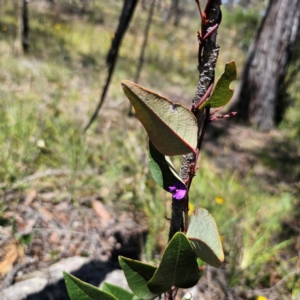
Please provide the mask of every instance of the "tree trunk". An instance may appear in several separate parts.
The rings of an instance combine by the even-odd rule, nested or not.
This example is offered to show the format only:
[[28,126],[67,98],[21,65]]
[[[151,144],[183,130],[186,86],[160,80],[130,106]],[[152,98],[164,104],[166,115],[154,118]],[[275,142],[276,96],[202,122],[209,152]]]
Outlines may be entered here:
[[284,81],[286,71],[290,61],[300,27],[300,0],[270,0],[268,8],[258,32],[255,40],[252,44],[236,96],[237,101],[233,108],[238,112],[236,119],[238,121],[252,124],[262,131],[269,131],[274,125],[276,103],[278,96],[278,92]]
[[29,30],[28,13],[27,0],[21,0],[21,16],[20,20],[21,40],[22,48],[25,53],[27,53],[29,49]]

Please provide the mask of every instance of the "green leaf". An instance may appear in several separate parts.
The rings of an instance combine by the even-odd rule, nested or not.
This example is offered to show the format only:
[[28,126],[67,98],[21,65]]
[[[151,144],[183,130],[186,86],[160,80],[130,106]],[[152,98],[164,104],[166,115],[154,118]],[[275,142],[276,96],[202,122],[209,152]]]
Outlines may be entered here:
[[125,80],[121,82],[124,91],[134,108],[138,118],[146,130],[151,141],[160,152],[165,155],[179,155],[194,152],[197,145],[197,138],[198,128],[197,121],[193,113],[185,107],[179,104],[175,104],[169,100],[130,81]]
[[107,292],[113,295],[114,296],[118,299],[125,300],[132,300],[134,296],[133,294],[126,290],[122,288],[112,284],[105,282],[104,282],[101,287],[102,290]]
[[234,90],[230,89],[229,86],[231,82],[236,80],[237,73],[236,68],[235,62],[231,60],[231,62],[226,63],[224,72],[218,80],[214,89],[209,99],[200,106],[199,109],[202,109],[208,105],[213,108],[217,108],[226,105],[231,99],[233,95],[234,91]]
[[190,243],[184,234],[178,231],[173,237],[167,246],[165,250],[160,264],[154,275],[148,283],[149,289],[154,293],[161,294],[169,290],[173,286],[184,288],[188,288],[194,286],[198,281],[200,275],[198,271],[198,266],[195,253]]
[[167,191],[170,192],[169,188],[170,186],[174,186],[175,183],[179,181],[183,183],[184,185],[184,183],[180,177],[177,173],[169,157],[162,154],[157,150],[150,140],[149,141],[149,167],[152,175],[157,184],[163,188]]
[[117,300],[119,299],[110,294],[104,291],[102,291],[96,287],[84,282],[80,280],[74,276],[66,272],[63,272],[64,277],[68,292],[69,296],[72,300]]
[[206,209],[200,208],[194,212],[191,217],[187,233],[187,236],[193,246],[198,257],[205,262],[212,266],[217,267],[221,265],[224,260],[224,255],[217,227],[215,221],[210,213]]
[[119,256],[119,263],[124,272],[128,284],[133,293],[142,299],[147,300],[155,299],[158,295],[151,292],[148,287],[147,283],[156,271],[156,267],[148,264],[143,263],[139,261]]

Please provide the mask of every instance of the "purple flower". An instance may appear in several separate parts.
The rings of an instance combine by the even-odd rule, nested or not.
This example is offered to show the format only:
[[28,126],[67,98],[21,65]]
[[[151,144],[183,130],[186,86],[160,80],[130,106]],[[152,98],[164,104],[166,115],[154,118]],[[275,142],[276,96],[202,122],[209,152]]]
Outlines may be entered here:
[[186,186],[181,182],[179,181],[175,183],[174,186],[170,186],[169,189],[172,194],[173,194],[173,198],[177,200],[180,200],[184,198],[186,194],[187,190]]

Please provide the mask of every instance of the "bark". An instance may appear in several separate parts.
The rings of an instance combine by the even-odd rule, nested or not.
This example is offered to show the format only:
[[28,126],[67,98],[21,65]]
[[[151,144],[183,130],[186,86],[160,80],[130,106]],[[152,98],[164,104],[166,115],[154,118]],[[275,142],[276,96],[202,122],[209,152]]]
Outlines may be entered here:
[[109,67],[113,62],[118,53],[119,48],[124,35],[126,32],[134,12],[136,6],[138,2],[138,0],[125,0],[121,15],[119,22],[118,28],[117,28],[114,39],[113,39],[111,48],[107,56],[106,62]]
[[21,14],[20,21],[21,39],[21,43],[23,52],[27,53],[29,49],[29,42],[28,38],[29,34],[29,30],[28,13],[28,7],[27,0],[21,0]]
[[300,0],[270,0],[268,9],[249,52],[248,58],[242,75],[240,85],[236,95],[237,103],[231,108],[238,112],[235,119],[240,122],[252,124],[262,131],[268,131],[274,127],[275,121],[275,115],[276,101],[278,101],[278,92],[284,81],[287,68],[291,59],[299,29],[300,15]]
[[289,88],[297,81],[297,75],[300,69],[300,36],[298,31],[298,35],[296,43],[290,63],[287,74],[284,79],[284,83],[281,85],[279,90],[275,107],[275,123],[276,125],[280,124],[284,117],[285,113],[287,109],[290,104],[293,104],[293,96],[292,98],[289,92]]

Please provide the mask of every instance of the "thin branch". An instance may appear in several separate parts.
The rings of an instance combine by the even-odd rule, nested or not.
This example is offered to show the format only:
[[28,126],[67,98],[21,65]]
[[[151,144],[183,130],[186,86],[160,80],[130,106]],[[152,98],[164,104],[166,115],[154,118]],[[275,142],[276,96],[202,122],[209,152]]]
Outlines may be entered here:
[[[136,83],[140,82],[139,81],[140,76],[141,72],[144,62],[145,51],[147,46],[149,34],[150,29],[153,17],[153,16],[155,5],[156,0],[152,0],[151,6],[148,15],[148,17],[144,33],[144,38],[138,62],[138,64],[134,81]],[[128,114],[129,116],[133,116],[134,115],[133,112],[132,105],[130,105],[129,113]]]
[[17,263],[5,277],[3,280],[1,285],[0,286],[0,291],[1,291],[11,286],[12,285],[16,275],[21,270],[26,266],[30,265],[36,262],[36,259],[30,257],[26,257],[25,259],[25,263],[19,262]]
[[144,38],[139,59],[138,64],[137,70],[135,78],[135,83],[138,83],[140,75],[144,61],[144,57],[146,48],[148,42],[148,38],[151,24],[152,22],[155,4],[155,0],[152,0],[151,6],[149,12],[147,21],[144,34]]
[[109,52],[106,59],[106,63],[109,69],[107,78],[98,104],[93,114],[85,128],[84,131],[85,133],[94,121],[95,121],[104,102],[114,70],[117,61],[119,49],[123,38],[125,34],[130,22],[134,12],[136,6],[139,0],[125,0],[120,18],[119,24],[117,29]]

